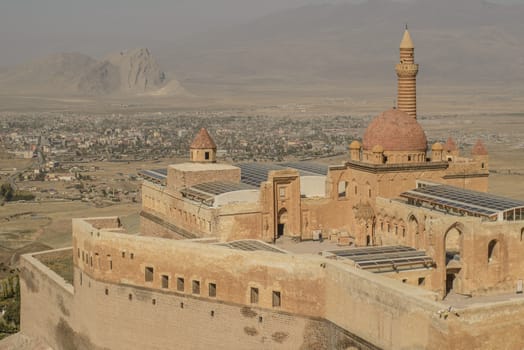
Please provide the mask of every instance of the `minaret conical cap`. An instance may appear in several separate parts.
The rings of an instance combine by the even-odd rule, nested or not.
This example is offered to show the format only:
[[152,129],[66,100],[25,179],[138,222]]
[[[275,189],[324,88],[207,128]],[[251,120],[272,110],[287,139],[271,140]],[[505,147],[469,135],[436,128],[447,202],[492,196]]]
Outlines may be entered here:
[[406,29],[403,36],[400,46],[401,49],[414,49],[414,45],[408,30]]

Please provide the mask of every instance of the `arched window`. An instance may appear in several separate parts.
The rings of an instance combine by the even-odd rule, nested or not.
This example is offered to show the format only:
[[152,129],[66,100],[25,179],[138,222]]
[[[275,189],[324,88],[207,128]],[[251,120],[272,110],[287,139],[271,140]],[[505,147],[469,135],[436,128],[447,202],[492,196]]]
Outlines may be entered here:
[[346,191],[348,184],[346,181],[340,181],[338,184],[338,198],[341,198],[346,197]]
[[500,245],[498,241],[499,240],[491,240],[488,245],[488,263],[496,262],[498,260],[499,256]]
[[416,235],[420,234],[419,233],[419,227],[418,222],[415,216],[413,215],[411,215],[408,220],[408,226],[410,231]]
[[446,233],[444,239],[446,259],[446,264],[453,260],[459,260],[462,252],[462,226],[456,223],[449,228]]

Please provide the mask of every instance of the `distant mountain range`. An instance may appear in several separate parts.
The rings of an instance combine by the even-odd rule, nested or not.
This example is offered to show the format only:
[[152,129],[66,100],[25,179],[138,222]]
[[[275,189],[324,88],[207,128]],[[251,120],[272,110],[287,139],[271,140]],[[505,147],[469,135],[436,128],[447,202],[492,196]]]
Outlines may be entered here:
[[0,72],[0,92],[27,94],[72,96],[76,95],[87,96],[131,96],[149,94],[176,94],[184,91],[175,79],[170,80],[160,68],[148,49],[143,48],[115,53],[102,60],[96,60],[86,55],[78,53],[65,53],[55,54],[45,58],[9,69]]
[[393,66],[398,59],[398,48],[405,24],[409,24],[416,48],[416,59],[421,65],[420,80],[427,84],[459,85],[522,84],[524,74],[524,5],[498,5],[477,0],[427,0],[396,2],[381,0],[370,0],[360,4],[342,3],[306,6],[278,12],[238,26],[196,36],[175,47],[174,54],[162,52],[162,61],[169,62],[183,85],[186,80],[230,84],[241,82],[247,84],[341,84],[355,86],[366,85],[394,84],[395,75]]
[[146,48],[113,54],[102,60],[96,60],[81,54],[58,54],[39,61],[0,71],[0,92],[11,92],[92,95],[111,95],[134,96],[138,94],[167,95],[184,93],[182,86],[195,95],[233,94],[254,87],[263,86],[265,92],[280,91],[286,86],[292,95],[294,89],[321,86],[334,91],[340,87],[395,88],[394,64],[398,61],[398,49],[405,22],[409,25],[416,48],[415,59],[421,66],[418,80],[421,86],[487,87],[514,86],[523,89],[524,67],[524,4],[499,5],[478,0],[424,0],[395,2],[387,0],[371,0],[361,3],[332,2],[321,5],[312,5],[279,11],[242,24],[194,35],[187,40],[161,44],[154,48],[156,57],[161,66],[175,74],[178,80],[169,79]]

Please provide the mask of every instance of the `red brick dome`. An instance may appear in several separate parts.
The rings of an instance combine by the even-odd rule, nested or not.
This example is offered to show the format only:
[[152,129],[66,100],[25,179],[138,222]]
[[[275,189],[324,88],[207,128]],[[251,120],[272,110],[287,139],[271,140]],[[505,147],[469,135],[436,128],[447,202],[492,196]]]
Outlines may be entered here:
[[488,152],[482,141],[482,140],[478,139],[472,150],[471,154],[475,156],[475,155],[480,156],[484,156],[488,155]]
[[363,142],[363,146],[364,150],[371,150],[374,146],[379,145],[383,147],[384,151],[416,151],[425,152],[427,148],[427,139],[424,131],[416,119],[410,116],[406,113],[397,109],[392,109],[382,113],[374,118],[364,133]]

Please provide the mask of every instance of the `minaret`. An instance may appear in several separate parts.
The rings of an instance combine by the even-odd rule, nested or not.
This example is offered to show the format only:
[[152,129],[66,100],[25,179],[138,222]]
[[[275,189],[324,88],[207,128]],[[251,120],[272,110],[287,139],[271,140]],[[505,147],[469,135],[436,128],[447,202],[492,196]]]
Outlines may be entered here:
[[400,63],[396,65],[396,71],[398,78],[398,109],[405,112],[416,119],[416,78],[418,71],[418,64],[414,64],[414,46],[406,24],[406,28],[400,45]]

